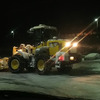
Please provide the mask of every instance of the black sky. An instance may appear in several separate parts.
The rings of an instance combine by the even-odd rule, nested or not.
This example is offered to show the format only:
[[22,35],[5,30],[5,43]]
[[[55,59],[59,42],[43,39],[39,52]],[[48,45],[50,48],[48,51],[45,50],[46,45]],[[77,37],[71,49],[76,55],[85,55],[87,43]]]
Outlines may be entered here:
[[[67,34],[72,33],[76,33],[81,31],[87,25],[97,17],[100,16],[100,6],[99,2],[93,1],[78,1],[74,0],[69,2],[70,1],[64,0],[31,0],[33,1],[26,0],[28,1],[24,0],[17,1],[13,0],[12,2],[8,2],[1,4],[4,6],[0,9],[2,10],[1,17],[2,15],[1,21],[2,19],[2,24],[3,28],[1,30],[2,37],[1,42],[6,36],[6,40],[7,39],[11,31],[11,30],[15,30],[16,34],[23,34],[31,27],[37,25],[41,23],[42,24],[52,25],[57,27],[61,33],[65,33]],[[21,38],[25,38],[27,37],[23,37]]]

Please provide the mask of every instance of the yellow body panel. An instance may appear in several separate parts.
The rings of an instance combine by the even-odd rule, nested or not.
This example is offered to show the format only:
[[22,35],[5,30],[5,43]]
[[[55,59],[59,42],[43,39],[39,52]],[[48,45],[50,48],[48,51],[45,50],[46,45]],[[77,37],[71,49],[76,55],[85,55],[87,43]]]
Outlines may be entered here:
[[[66,52],[67,54],[67,50],[68,52],[70,47],[65,47],[66,42],[69,42],[69,40],[61,39],[52,39],[50,40],[46,41],[48,42],[43,42],[36,46],[31,46],[32,51],[30,52],[33,54],[35,54],[36,49],[46,46],[49,47],[49,55],[52,56],[56,54],[60,49],[62,53],[63,52]],[[25,51],[26,47],[23,48],[23,46],[20,48],[14,46],[13,49],[13,55],[17,54],[18,52],[16,51],[20,49],[25,52],[27,51]],[[77,52],[77,48],[75,47],[73,47],[70,51],[70,53],[76,53]]]
[[50,47],[49,49],[49,53],[50,55],[54,55],[59,49],[59,46],[54,46],[56,47]]
[[13,49],[13,54],[14,56],[17,52],[17,48],[19,48],[14,46]]
[[55,55],[56,53],[57,52],[62,49],[63,46],[64,48],[66,41],[62,39],[61,40],[59,39],[57,40],[51,40],[47,41],[47,46],[49,46],[49,51],[50,55]]
[[3,57],[5,58],[0,59],[0,70],[7,69],[8,69],[8,62],[9,58],[7,57]]

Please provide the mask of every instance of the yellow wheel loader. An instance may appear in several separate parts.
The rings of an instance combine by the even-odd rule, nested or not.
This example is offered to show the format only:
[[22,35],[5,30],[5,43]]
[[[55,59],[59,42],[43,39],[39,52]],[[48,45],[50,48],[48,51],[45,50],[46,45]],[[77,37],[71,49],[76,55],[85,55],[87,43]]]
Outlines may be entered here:
[[71,42],[71,40],[69,39],[58,39],[54,33],[58,32],[56,28],[51,26],[43,25],[40,24],[39,26],[36,26],[27,31],[31,34],[33,34],[33,37],[40,34],[42,38],[38,36],[40,40],[42,39],[42,41],[41,42],[34,45],[26,44],[28,45],[22,44],[18,47],[13,46],[13,53],[12,58],[11,56],[8,63],[9,67],[9,68],[12,73],[17,73],[25,71],[23,70],[25,69],[29,71],[36,71],[39,75],[48,74],[50,70],[54,67],[58,69],[58,71],[62,72],[64,71],[69,72],[72,68],[72,64],[76,63],[81,61],[81,56],[78,52],[77,50],[78,46],[78,42]]

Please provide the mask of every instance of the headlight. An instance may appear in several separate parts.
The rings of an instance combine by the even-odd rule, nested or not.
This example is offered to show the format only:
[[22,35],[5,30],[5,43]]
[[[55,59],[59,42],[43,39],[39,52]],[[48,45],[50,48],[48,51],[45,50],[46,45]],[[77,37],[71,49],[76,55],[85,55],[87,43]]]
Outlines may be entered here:
[[77,47],[78,45],[78,43],[76,41],[74,44],[73,42],[73,47]]
[[65,47],[67,47],[71,46],[71,43],[70,42],[66,42]]
[[71,61],[75,59],[73,56],[70,56],[70,59]]

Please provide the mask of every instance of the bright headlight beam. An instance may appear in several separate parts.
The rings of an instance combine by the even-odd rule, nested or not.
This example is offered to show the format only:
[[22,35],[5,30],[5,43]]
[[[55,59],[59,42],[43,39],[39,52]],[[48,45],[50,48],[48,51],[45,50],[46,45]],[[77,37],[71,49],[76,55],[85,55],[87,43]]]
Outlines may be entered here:
[[[90,34],[94,29],[93,29],[90,31],[86,34],[84,34],[86,35],[82,37],[77,43],[81,42],[84,38]],[[52,56],[49,60],[44,63],[47,63],[48,62],[56,56],[56,54]],[[65,54],[73,48],[73,46],[71,46],[63,55]],[[63,47],[62,49],[57,52],[59,52],[66,47]],[[70,41],[70,43],[71,43],[71,42]]]
[[90,31],[86,34],[84,34],[86,35],[82,37],[78,42],[79,43],[80,42],[91,33],[94,29],[93,29]]
[[[93,29],[90,31],[86,34],[84,34],[86,35],[82,37],[77,43],[81,42],[81,41],[93,31]],[[44,63],[47,63],[48,62],[56,56],[56,54],[52,56],[49,60]],[[69,51],[74,47],[72,45],[63,55]],[[63,47],[62,49],[57,52],[59,52],[66,47]],[[71,43],[71,42],[70,41],[70,43]]]
[[71,46],[71,43],[70,42],[66,42],[65,47],[67,47]]
[[[94,21],[92,22],[83,30],[73,38],[70,42],[71,43],[81,35],[84,33],[82,32],[84,32],[94,24]],[[62,49],[57,52],[59,52],[65,48],[67,46],[65,45]],[[51,59],[55,57],[56,53],[55,55],[51,57]],[[80,41],[80,40],[79,39],[79,41]],[[79,42],[78,41],[78,43],[79,43]]]
[[76,39],[81,35],[89,28],[96,22],[94,21],[91,23],[90,23],[87,27],[74,37],[71,41],[72,42]]
[[[95,21],[94,21],[91,23],[83,30],[72,39],[70,43],[71,43],[81,35],[84,33],[82,32],[84,32],[93,25]],[[78,43],[84,39],[87,35],[91,33],[89,31],[88,34],[85,35],[85,36],[78,41]],[[46,63],[52,59],[56,56],[56,52],[55,55],[52,56]],[[71,47],[64,53],[66,53],[73,48]],[[57,51],[59,52],[65,48],[67,46],[64,46],[61,50]],[[100,17],[99,16],[99,18],[100,18]],[[93,30],[92,29],[92,31],[93,31]]]
[[73,43],[73,47],[77,47],[78,45],[77,41],[76,43]]
[[[86,34],[84,34],[86,35],[82,37],[77,43],[81,42],[84,38],[90,34],[94,29],[93,29],[90,31]],[[73,47],[72,45],[63,55],[66,53],[68,53],[68,51],[70,51]]]

